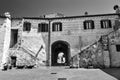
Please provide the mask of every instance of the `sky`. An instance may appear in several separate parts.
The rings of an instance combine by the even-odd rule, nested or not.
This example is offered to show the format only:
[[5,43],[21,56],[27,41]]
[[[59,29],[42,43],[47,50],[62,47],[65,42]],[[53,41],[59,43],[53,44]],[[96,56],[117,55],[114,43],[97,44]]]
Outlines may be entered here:
[[4,14],[4,12],[11,12],[9,13],[13,16],[21,17],[30,16],[34,17],[33,16],[37,17],[41,15],[53,13],[62,13],[66,16],[75,16],[84,15],[84,14],[87,10],[88,14],[101,14],[114,13],[115,11],[113,10],[113,6],[116,5],[120,5],[120,0],[0,0],[0,14]]

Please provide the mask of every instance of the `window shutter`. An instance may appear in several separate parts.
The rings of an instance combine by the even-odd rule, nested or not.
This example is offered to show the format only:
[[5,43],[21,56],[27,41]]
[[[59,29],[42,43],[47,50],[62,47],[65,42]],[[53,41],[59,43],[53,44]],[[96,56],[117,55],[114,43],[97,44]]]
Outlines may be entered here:
[[45,26],[46,25],[42,24],[42,32],[45,32]]
[[23,27],[23,31],[30,31],[31,29],[31,23],[27,22],[24,22]]
[[53,22],[52,27],[52,31],[55,31],[55,24]]
[[94,29],[94,21],[91,21],[91,29]]
[[28,23],[29,27],[28,25],[28,31],[32,30],[31,29],[31,23]]
[[101,28],[103,28],[103,21],[101,19],[100,24],[101,22]]
[[52,24],[52,31],[62,31],[62,23],[60,22],[56,22]]
[[111,21],[111,20],[108,21],[109,25],[109,28],[112,28]]
[[85,30],[86,28],[86,21],[84,21],[84,26],[83,24]]
[[62,31],[62,23],[60,23],[60,31]]
[[48,32],[48,24],[46,24],[46,32]]

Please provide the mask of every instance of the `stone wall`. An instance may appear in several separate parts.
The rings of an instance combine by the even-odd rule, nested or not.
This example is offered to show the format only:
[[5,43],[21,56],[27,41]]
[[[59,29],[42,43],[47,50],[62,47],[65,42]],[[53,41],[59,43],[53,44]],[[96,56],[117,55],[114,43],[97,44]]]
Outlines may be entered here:
[[72,57],[71,60],[71,67],[75,67],[86,68],[92,67],[97,68],[101,68],[105,67],[104,64],[104,56],[101,42],[97,42],[93,43],[93,44],[88,46],[87,48],[83,50],[78,54]]
[[[51,40],[50,44],[52,45],[54,42],[59,41],[66,41],[70,46],[70,53],[71,57],[72,57],[79,53],[80,51],[81,50],[87,46],[99,40],[101,36],[101,35],[105,35],[113,31],[113,29],[115,25],[115,21],[114,19],[119,17],[116,15],[110,15],[106,16],[97,16],[89,17],[71,18],[66,19],[68,18],[61,19],[63,18],[57,19],[52,19],[50,25],[51,36]],[[41,32],[39,33],[37,32],[38,28],[38,24],[41,23],[48,23],[49,25],[49,20],[39,19],[23,19],[23,22],[30,22],[32,26],[31,25],[31,30],[30,32],[26,32],[21,29],[24,27],[17,26],[21,24],[22,23],[18,20],[12,21],[12,28],[14,29],[18,27],[20,36],[19,34],[19,36],[21,41],[22,41],[21,44],[22,45],[27,49],[32,51],[33,53],[22,51],[27,54],[29,53],[35,56],[35,55],[40,48],[41,45],[43,45],[44,51],[42,52],[45,52],[44,57],[42,56],[41,58],[41,52],[38,58],[43,60],[40,61],[43,62],[49,59],[48,53],[51,53],[52,54],[50,49],[50,52],[48,52],[48,35],[50,33],[46,32]],[[93,20],[95,25],[95,29],[91,30],[92,29],[84,30],[83,25],[83,21],[85,21],[86,20]],[[101,30],[100,20],[105,20],[103,19],[107,19],[111,20],[112,24],[112,28],[102,29]],[[54,23],[55,22],[61,22],[62,24],[62,31],[54,32],[52,30],[52,23]],[[103,55],[98,58],[97,58],[99,63],[103,64],[104,62],[100,61]],[[107,61],[106,65],[109,66],[109,59],[107,58],[101,60]],[[101,52],[101,49],[96,48],[98,51],[99,52],[99,49]],[[107,52],[103,52],[107,54],[106,56],[108,56]],[[100,53],[97,54],[99,55],[104,53]],[[50,62],[51,60],[51,59],[49,60]],[[91,57],[93,57],[92,55]],[[23,26],[23,23],[22,24]],[[51,47],[50,48],[51,50]]]
[[[77,67],[88,67],[90,66],[102,68],[105,67],[109,68],[107,67],[120,67],[120,51],[117,51],[116,45],[120,45],[120,31],[119,26],[114,26],[118,28],[116,31],[116,29],[111,32],[101,36],[101,38],[99,38],[99,40],[93,44],[88,46],[78,54],[72,57],[71,62],[72,66]],[[80,57],[77,57],[78,56]]]
[[[115,24],[114,19],[118,17],[117,15],[113,15],[111,16],[104,16],[88,17],[75,18],[63,19],[55,19],[51,21],[51,46],[55,41],[62,40],[68,42],[70,45],[70,49],[71,57],[75,55],[79,52],[81,51],[79,50],[85,47],[90,44],[95,42],[98,41],[102,34],[103,35],[104,35],[114,30],[113,29],[113,28]],[[84,30],[83,22],[86,20],[93,20],[95,25],[95,29],[91,30],[93,29]],[[110,19],[112,24],[112,28],[101,29],[101,27],[100,20],[104,20],[105,19]],[[55,22],[61,22],[62,24],[63,30],[61,31],[56,32],[52,32],[52,23],[54,23]]]
[[2,55],[3,51],[4,42],[5,30],[5,18],[0,18],[0,62],[1,64],[3,53]]
[[[26,65],[36,65],[34,64],[39,65],[46,65],[46,60],[47,52],[48,46],[47,48],[48,42],[48,33],[39,33],[37,32],[38,26],[38,24],[43,22],[46,23],[44,22],[48,23],[48,22],[44,20],[42,21],[43,20],[38,20],[24,19],[23,22],[27,22],[26,21],[31,23],[32,27],[31,25],[31,31],[29,32],[25,31],[24,32],[22,27],[19,31],[20,37],[21,42],[19,43],[21,43],[19,51],[16,55],[17,57],[17,65],[21,64]],[[22,55],[19,54],[22,53]]]
[[118,30],[114,32],[109,35],[109,44],[110,48],[109,46],[110,50],[109,48],[110,52],[111,66],[112,67],[120,67],[120,52],[116,50],[116,45],[120,45],[120,30]]

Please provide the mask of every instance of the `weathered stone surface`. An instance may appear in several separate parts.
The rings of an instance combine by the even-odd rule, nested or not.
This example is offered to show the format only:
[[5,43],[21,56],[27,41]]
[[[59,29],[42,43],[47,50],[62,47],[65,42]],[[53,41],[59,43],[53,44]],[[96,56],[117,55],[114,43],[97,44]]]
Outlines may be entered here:
[[120,29],[117,29],[119,30],[115,31],[108,35],[109,39],[109,45],[110,57],[111,67],[120,67],[120,52],[116,50],[116,45],[120,45]]
[[[73,57],[72,60],[74,62],[70,62],[73,64],[76,63],[77,57],[75,57],[79,55],[80,56],[79,59],[80,57],[79,65],[81,67],[89,67],[90,64],[90,66],[92,65],[94,67],[120,67],[120,54],[119,54],[120,52],[116,50],[116,45],[120,45],[120,29],[119,29],[115,31],[113,31],[105,35],[101,36],[101,37],[97,42],[93,44],[88,46],[78,54]],[[76,65],[78,65],[77,63]]]
[[4,20],[6,19],[0,19],[0,25],[1,23],[0,28],[0,64],[2,62],[2,58],[3,54],[2,55],[3,51],[4,41],[5,31]]
[[[16,65],[28,65],[26,66],[33,65],[37,65],[37,66],[41,65],[45,65],[46,59],[46,54],[44,41],[42,40],[42,36],[23,36],[22,39],[21,46],[20,44],[20,49],[16,50],[15,54],[13,54],[14,55],[17,57],[17,61]],[[12,52],[11,54],[12,56]]]
[[[52,56],[51,48],[52,44],[56,42],[57,41],[64,41],[68,43],[70,51],[70,57],[73,57],[73,64],[78,66],[85,67],[91,66],[91,65],[95,67],[100,67],[105,65],[109,65],[109,63],[112,63],[112,65],[116,65],[119,66],[118,64],[120,59],[116,56],[120,54],[118,53],[116,53],[115,48],[115,44],[119,43],[119,39],[116,37],[115,37],[116,39],[113,38],[109,39],[103,39],[102,38],[103,42],[99,42],[100,37],[107,34],[108,38],[111,34],[112,38],[114,34],[112,31],[113,31],[113,27],[117,28],[115,26],[116,23],[114,19],[119,17],[117,16],[119,15],[106,15],[102,16],[103,15],[99,16],[83,17],[73,18],[75,17],[71,18],[50,19],[52,20],[46,19],[33,18],[29,19],[16,19],[12,20],[12,29],[18,29],[18,43],[20,43],[20,49],[16,50],[17,62],[17,64],[29,64],[29,63],[32,64],[46,64],[44,63],[47,59],[49,63],[51,61],[51,54]],[[41,23],[45,23],[49,24],[50,22],[50,39],[52,41],[48,41],[49,39],[48,37],[49,33],[49,32],[38,32],[38,24]],[[89,29],[85,30],[84,27],[83,22],[86,20],[93,20],[95,25],[95,29]],[[101,20],[105,20],[107,19],[111,20],[112,26],[112,28],[108,28],[102,29],[101,26],[100,22]],[[52,30],[52,23],[54,23],[55,22],[61,22],[62,24],[62,31],[58,31],[54,32]],[[31,24],[31,31],[28,32],[24,31],[23,30],[23,23],[25,22],[30,22]],[[110,50],[110,48],[113,48],[113,46],[111,46],[107,43],[109,43],[109,40],[111,45],[114,45],[114,48],[115,49]],[[112,33],[108,36],[108,35],[111,31]],[[81,50],[81,52],[78,56],[78,54]],[[111,57],[111,60],[109,60],[109,57]],[[91,43],[95,43],[91,45],[90,45]],[[108,51],[109,49],[110,51],[109,53]],[[11,54],[13,53],[15,52],[11,52]],[[110,56],[108,56],[109,54],[110,53]],[[117,35],[116,32],[115,35]],[[51,44],[50,45],[50,46],[47,45]],[[50,50],[50,51],[48,50],[49,48]],[[115,54],[115,55],[113,54],[114,52]],[[117,59],[114,58],[117,57]],[[119,22],[118,20],[118,22],[117,25]],[[84,50],[82,49],[85,48]],[[103,55],[106,54],[108,55]],[[87,45],[87,49],[86,47]],[[50,58],[48,58],[49,56]],[[119,60],[117,60],[118,58]],[[26,63],[27,61],[28,63]]]
[[14,56],[16,56],[17,57],[16,62],[16,66],[34,66],[36,62],[34,58],[32,58],[34,57],[30,55],[23,50],[21,49],[19,49]]
[[11,33],[11,23],[10,14],[9,13],[5,13],[6,18],[4,23],[3,24],[3,25],[5,29],[4,37],[3,50],[2,55],[2,59],[0,65],[1,63],[1,68],[3,68],[5,64],[9,63],[8,62],[9,52],[10,41]]

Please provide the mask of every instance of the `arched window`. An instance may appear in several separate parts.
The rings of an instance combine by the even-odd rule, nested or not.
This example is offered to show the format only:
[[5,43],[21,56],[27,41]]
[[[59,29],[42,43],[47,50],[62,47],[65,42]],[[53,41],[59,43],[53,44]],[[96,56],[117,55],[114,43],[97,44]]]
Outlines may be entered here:
[[38,24],[38,32],[48,32],[48,24],[46,23],[42,23]]
[[111,21],[112,20],[102,20],[100,21],[101,25],[101,28],[112,28]]
[[94,25],[94,21],[92,20],[87,20],[83,22],[83,25],[85,30],[88,29],[94,29],[95,28]]
[[23,27],[23,31],[30,31],[31,29],[31,23],[29,22],[24,22]]
[[62,23],[60,22],[56,22],[52,24],[52,31],[62,31]]

